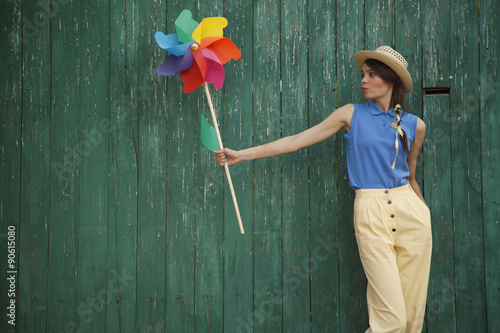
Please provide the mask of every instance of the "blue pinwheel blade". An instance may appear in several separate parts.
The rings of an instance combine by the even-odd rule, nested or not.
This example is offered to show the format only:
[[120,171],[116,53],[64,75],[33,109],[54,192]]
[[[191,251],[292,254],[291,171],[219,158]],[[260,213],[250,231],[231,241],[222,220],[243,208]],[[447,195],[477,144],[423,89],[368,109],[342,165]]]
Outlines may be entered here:
[[192,52],[187,52],[190,47],[190,45],[193,43],[184,43],[186,44],[182,44],[169,48],[167,51],[177,56],[181,56]]
[[175,55],[176,56],[180,56],[184,55],[189,48],[192,43],[181,43],[178,38],[177,34],[170,34],[166,35],[162,32],[155,32],[155,38],[158,45],[163,49]]
[[162,32],[156,32],[155,34],[155,38],[157,42],[157,43],[162,49],[167,50],[167,49],[178,45],[181,44],[178,39],[177,34],[170,34],[166,35]]

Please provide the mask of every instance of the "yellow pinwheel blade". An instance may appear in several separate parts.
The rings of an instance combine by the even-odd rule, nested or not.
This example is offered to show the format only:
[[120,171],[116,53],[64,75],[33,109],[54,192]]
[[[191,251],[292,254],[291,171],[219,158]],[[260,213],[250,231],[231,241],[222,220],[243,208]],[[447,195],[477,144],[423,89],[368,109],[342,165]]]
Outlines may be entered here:
[[204,18],[200,24],[195,29],[192,34],[193,39],[200,43],[203,38],[208,37],[223,37],[223,29],[227,26],[228,22],[226,18],[222,17],[210,17],[208,18]]

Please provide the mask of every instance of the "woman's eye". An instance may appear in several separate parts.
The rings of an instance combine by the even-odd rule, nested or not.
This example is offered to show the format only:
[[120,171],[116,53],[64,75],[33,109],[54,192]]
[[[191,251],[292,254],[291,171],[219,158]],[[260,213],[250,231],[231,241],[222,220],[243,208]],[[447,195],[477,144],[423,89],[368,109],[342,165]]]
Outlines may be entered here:
[[[377,74],[373,72],[369,73],[366,74],[370,77],[375,77]],[[361,74],[361,79],[362,79],[366,76],[365,74]]]

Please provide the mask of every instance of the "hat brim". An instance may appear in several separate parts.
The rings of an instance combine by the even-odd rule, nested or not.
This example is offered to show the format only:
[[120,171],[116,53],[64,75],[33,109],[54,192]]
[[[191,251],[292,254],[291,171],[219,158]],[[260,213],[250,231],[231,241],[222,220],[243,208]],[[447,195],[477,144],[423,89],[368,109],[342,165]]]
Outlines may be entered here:
[[407,93],[412,90],[412,81],[410,73],[396,60],[389,56],[380,52],[366,50],[357,52],[354,56],[356,65],[360,70],[365,62],[369,59],[374,59],[379,61],[385,64],[391,68],[398,76],[401,79],[404,91]]

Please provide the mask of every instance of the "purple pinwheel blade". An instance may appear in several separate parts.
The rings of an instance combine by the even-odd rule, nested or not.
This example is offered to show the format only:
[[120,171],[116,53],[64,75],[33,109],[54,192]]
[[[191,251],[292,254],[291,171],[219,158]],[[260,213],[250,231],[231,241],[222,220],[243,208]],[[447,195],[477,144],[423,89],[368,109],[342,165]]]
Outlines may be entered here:
[[193,59],[191,52],[187,52],[185,55],[178,57],[173,54],[167,57],[163,65],[156,68],[156,73],[160,75],[171,76],[190,68],[192,63]]
[[193,60],[193,56],[191,52],[189,51],[185,53],[185,55],[181,58],[183,58],[180,65],[179,66],[178,71],[179,73],[188,69],[191,67]]

